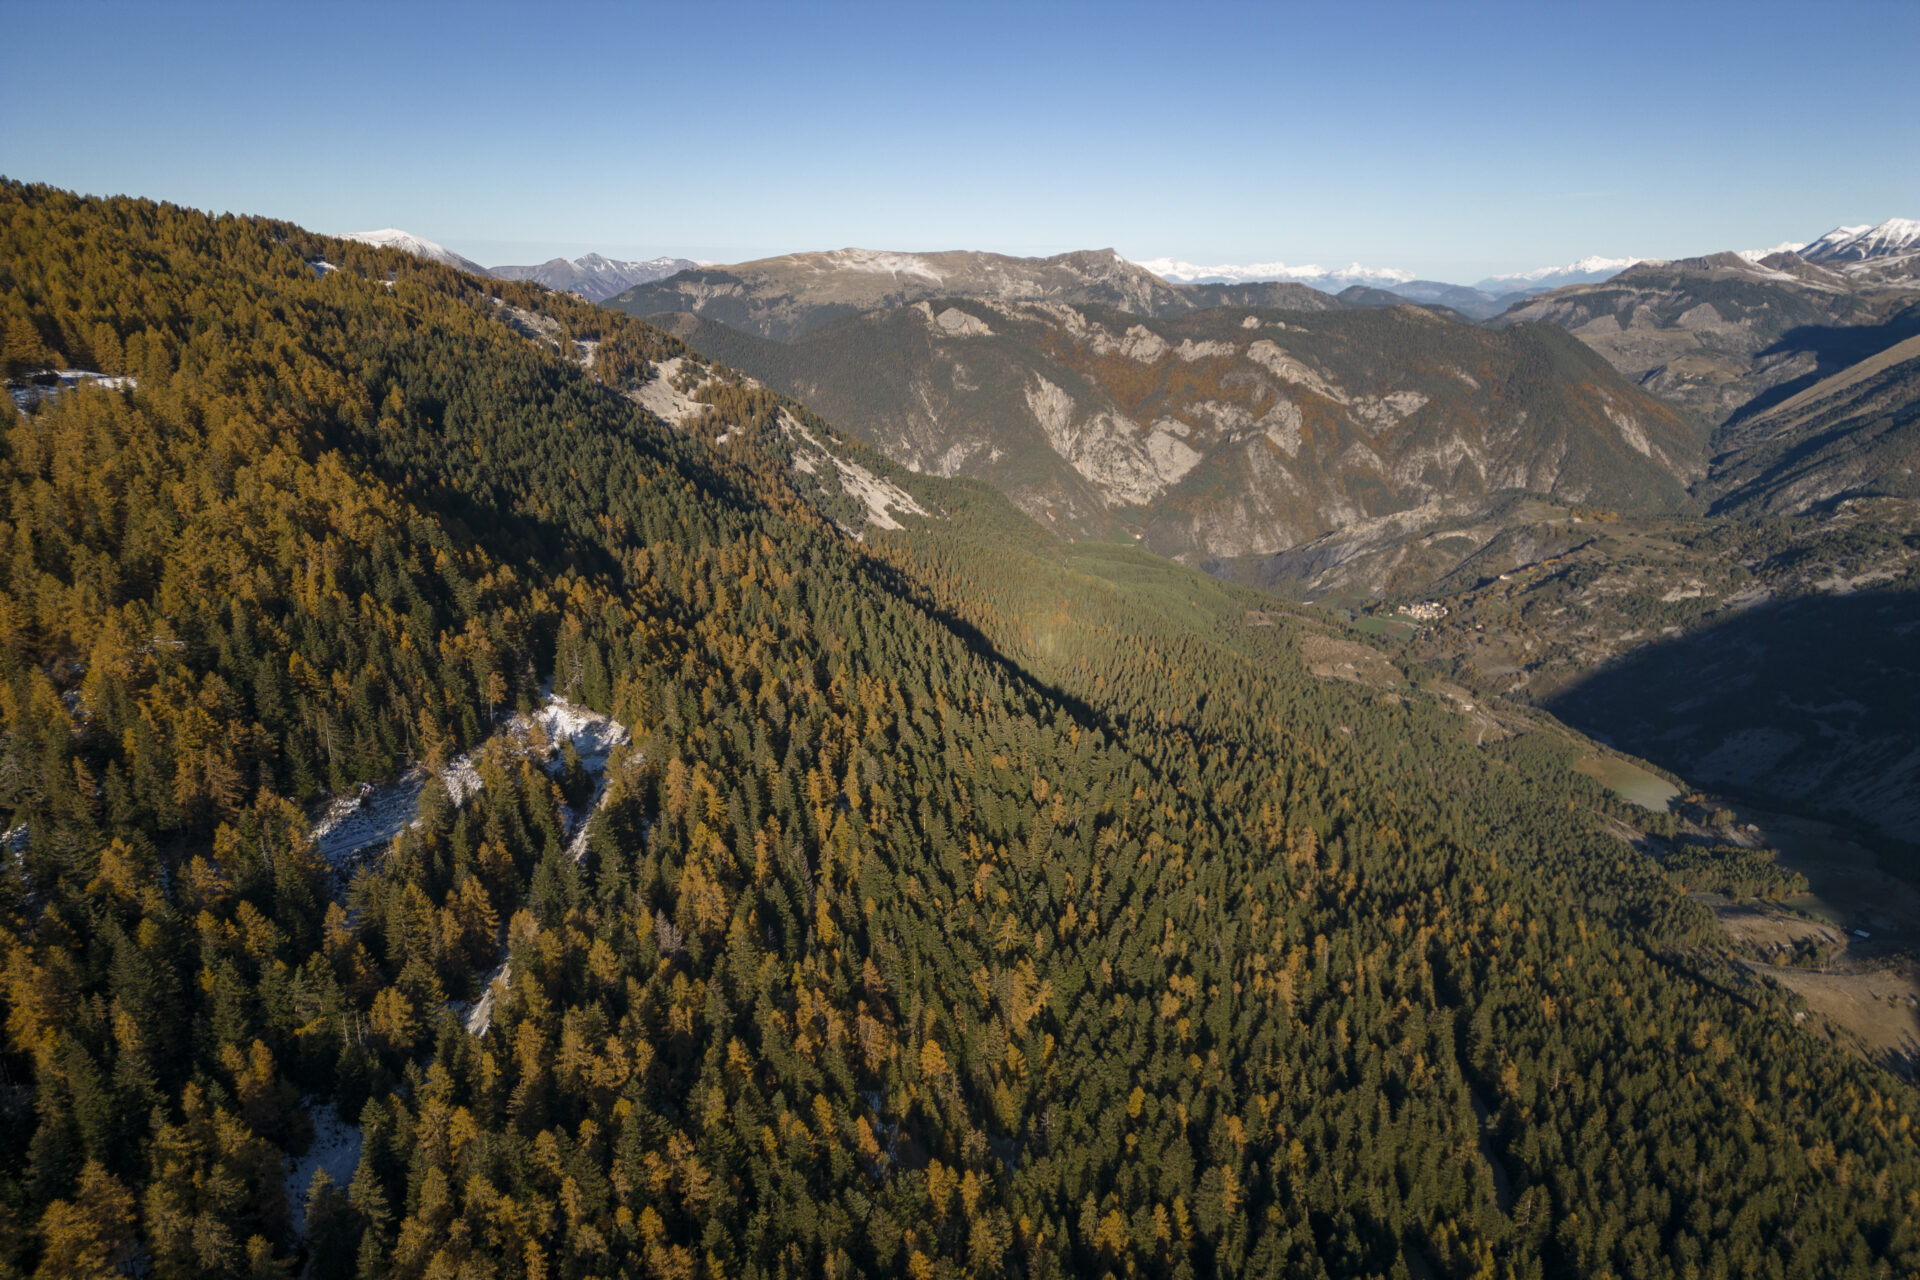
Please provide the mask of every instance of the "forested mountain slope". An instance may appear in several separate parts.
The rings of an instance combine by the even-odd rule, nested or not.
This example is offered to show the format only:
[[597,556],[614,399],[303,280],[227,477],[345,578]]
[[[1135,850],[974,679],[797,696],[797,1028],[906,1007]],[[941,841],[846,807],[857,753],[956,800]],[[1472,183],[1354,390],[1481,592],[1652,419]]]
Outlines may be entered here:
[[1307,313],[1220,307],[1165,321],[1095,307],[940,299],[840,320],[783,345],[687,316],[672,325],[689,344],[802,399],[894,460],[918,470],[986,479],[1032,516],[1066,533],[1135,534],[1157,552],[1192,559],[1273,553],[1344,525],[1430,503],[1517,488],[1634,511],[1672,508],[1704,465],[1702,436],[1663,404],[1626,384],[1598,358],[1550,327],[1485,330],[1415,308]]
[[[136,380],[45,397],[6,431],[0,780],[13,821],[0,895],[5,921],[0,1263],[16,1274],[661,1276],[1882,1274],[1920,1268],[1913,1090],[1796,1029],[1784,999],[1720,960],[1707,918],[1614,830],[1636,819],[1567,767],[1577,747],[1558,730],[1410,687],[1372,651],[1145,552],[1065,547],[980,486],[894,472],[799,407],[696,360],[672,338],[576,300],[254,220],[0,186],[0,334],[15,365],[48,358]],[[342,883],[314,853],[301,803],[478,746],[475,793],[428,783],[416,824]],[[534,708],[547,684],[630,728],[576,860],[565,839],[583,779],[490,729],[501,711]],[[361,1151],[349,1184],[306,1191],[296,1232],[281,1173],[322,1112],[349,1121]],[[477,1034],[459,1015],[506,952],[505,980]],[[1357,681],[1309,673],[1331,644]],[[624,393],[678,406],[670,428]]]

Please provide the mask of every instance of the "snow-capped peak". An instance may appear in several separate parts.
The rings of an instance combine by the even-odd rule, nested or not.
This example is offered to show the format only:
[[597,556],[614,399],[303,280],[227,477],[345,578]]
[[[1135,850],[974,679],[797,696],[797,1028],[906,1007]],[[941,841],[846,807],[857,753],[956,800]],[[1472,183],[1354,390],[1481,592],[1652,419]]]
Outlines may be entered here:
[[1297,282],[1330,291],[1337,291],[1352,285],[1387,286],[1406,283],[1417,278],[1413,272],[1395,268],[1368,268],[1358,263],[1331,269],[1314,264],[1292,265],[1281,262],[1247,264],[1200,265],[1168,257],[1139,261],[1134,264],[1168,280],[1179,283],[1245,283],[1275,281]]
[[340,238],[381,247],[392,248],[473,274],[488,275],[487,269],[437,243],[396,228],[389,227],[381,230],[345,233]]
[[1920,219],[1893,218],[1877,225],[1844,226],[1836,228],[1804,248],[1802,256],[1813,262],[1858,261],[1920,250]]

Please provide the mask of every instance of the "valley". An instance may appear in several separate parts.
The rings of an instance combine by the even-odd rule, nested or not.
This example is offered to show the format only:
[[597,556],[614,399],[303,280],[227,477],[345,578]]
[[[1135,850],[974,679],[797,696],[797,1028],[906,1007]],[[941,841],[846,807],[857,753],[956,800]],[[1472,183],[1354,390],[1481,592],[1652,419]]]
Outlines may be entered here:
[[[967,256],[805,255],[739,268],[762,309],[803,297],[841,300],[779,322],[704,305],[672,280],[612,304],[656,316],[685,341],[800,399],[910,470],[987,480],[1042,524],[1070,537],[1130,541],[1232,580],[1322,607],[1407,645],[1408,658],[1480,691],[1528,700],[1690,777],[1863,822],[1900,841],[1920,840],[1919,696],[1901,656],[1920,550],[1916,234],[1898,221],[1840,230],[1803,247],[1666,262],[1621,262],[1522,297],[1480,326],[1396,294],[1319,296],[1309,311],[1217,301],[1202,309],[1147,282],[1120,289],[1071,254],[1018,273]],[[1199,288],[1248,288],[1224,269]],[[1421,622],[1403,611],[1424,602],[1444,616]]]

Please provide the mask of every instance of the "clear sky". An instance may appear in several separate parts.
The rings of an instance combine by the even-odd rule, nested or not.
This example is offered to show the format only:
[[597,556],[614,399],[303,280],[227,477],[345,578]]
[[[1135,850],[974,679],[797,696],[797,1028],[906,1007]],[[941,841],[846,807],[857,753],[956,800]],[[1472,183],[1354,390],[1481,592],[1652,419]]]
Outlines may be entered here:
[[1920,216],[1920,2],[1513,4],[705,4],[537,5],[97,3],[0,0],[0,27],[11,50],[0,78],[0,174],[96,193],[133,193],[211,209],[274,214],[326,232],[400,226],[492,265],[595,250],[629,257],[669,253],[726,261],[809,248],[984,249],[1027,255],[1112,245],[1128,257],[1398,267],[1454,281],[1596,254],[1667,257],[1810,238],[1837,224]]

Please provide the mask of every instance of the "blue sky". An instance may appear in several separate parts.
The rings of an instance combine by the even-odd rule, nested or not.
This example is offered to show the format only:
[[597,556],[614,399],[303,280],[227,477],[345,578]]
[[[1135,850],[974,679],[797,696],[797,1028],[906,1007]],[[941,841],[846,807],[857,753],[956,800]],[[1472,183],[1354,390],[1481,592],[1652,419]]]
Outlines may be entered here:
[[732,260],[812,247],[980,248],[1027,255],[1112,245],[1128,257],[1392,266],[1457,281],[1589,255],[1672,256],[1809,238],[1839,223],[1920,216],[1920,114],[1912,98],[1920,3],[1685,4],[992,5],[542,5],[115,4],[0,0],[12,56],[0,81],[0,173],[94,193],[134,193],[206,208],[272,214],[329,232],[399,225],[491,265],[587,251]]

